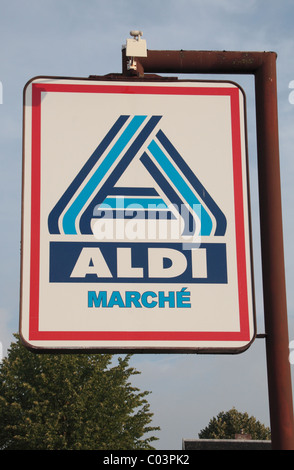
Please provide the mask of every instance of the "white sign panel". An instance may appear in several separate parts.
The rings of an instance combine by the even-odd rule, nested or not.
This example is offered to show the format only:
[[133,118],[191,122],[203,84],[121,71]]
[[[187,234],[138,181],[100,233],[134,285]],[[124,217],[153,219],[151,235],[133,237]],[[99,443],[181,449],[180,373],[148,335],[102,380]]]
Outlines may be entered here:
[[21,310],[20,327],[22,340],[31,348],[47,349],[148,350],[238,352],[247,348],[255,336],[248,202],[244,97],[242,90],[233,82],[167,81],[108,81],[39,77],[29,81],[24,90],[24,135]]

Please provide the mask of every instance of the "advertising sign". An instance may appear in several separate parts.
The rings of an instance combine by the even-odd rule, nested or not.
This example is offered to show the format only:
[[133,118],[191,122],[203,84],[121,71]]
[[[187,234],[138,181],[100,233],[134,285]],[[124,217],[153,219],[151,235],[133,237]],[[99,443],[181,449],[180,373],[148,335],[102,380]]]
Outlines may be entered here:
[[38,77],[28,82],[24,90],[23,199],[22,226],[22,273],[20,330],[23,341],[30,348],[41,349],[227,352],[241,352],[249,346],[255,335],[249,214],[245,119],[245,96],[239,86],[232,82],[176,81],[97,80],[50,77]]

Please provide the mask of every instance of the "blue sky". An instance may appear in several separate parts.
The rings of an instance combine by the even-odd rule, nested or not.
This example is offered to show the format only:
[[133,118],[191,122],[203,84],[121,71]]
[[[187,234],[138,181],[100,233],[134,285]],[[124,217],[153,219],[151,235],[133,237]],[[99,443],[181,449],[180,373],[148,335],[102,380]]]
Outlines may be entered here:
[[[294,42],[293,27],[294,5],[292,0],[277,1],[273,0],[177,0],[85,0],[26,0],[12,0],[8,2],[0,0],[0,78],[3,88],[3,101],[0,107],[0,206],[1,222],[0,271],[0,337],[4,354],[18,328],[19,305],[22,135],[22,99],[23,88],[27,81],[36,75],[83,77],[121,72],[121,48],[132,29],[142,29],[149,49],[271,51],[277,52],[280,148],[284,233],[289,329],[289,339],[294,340],[294,260],[292,244],[294,194],[293,189],[294,105],[289,102],[289,82],[294,79]],[[152,391],[149,400],[154,416],[154,423],[161,426],[160,439],[156,445],[158,449],[181,449],[182,438],[197,438],[199,431],[208,424],[210,418],[233,407],[248,413],[268,425],[269,421],[264,340],[257,339],[247,352],[237,356],[151,355],[133,356],[132,363],[142,374],[134,380],[140,388]],[[253,77],[231,77],[243,87],[247,96],[249,156],[251,191],[257,320],[257,333],[264,333],[260,262],[258,215],[258,202]]]

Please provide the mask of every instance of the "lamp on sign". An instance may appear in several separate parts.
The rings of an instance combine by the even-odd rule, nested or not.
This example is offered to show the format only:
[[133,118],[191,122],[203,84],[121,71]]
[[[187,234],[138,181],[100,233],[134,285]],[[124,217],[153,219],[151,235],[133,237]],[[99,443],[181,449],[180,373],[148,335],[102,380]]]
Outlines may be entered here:
[[128,69],[130,70],[131,69],[136,70],[137,66],[137,62],[133,59],[136,57],[147,57],[147,47],[146,40],[140,38],[143,34],[143,32],[138,30],[131,30],[130,35],[134,38],[130,38],[126,40],[126,45],[123,46],[123,49],[126,49],[126,56],[130,59],[128,63]]

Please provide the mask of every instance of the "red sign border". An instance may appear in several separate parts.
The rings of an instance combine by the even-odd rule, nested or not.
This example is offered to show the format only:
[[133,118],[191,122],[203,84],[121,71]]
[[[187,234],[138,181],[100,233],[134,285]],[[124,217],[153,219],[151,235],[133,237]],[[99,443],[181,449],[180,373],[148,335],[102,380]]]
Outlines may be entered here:
[[[29,322],[29,341],[142,341],[184,341],[247,342],[251,341],[250,334],[248,295],[247,271],[245,239],[243,183],[242,171],[241,128],[240,117],[239,94],[242,90],[238,87],[208,87],[176,86],[146,85],[142,86],[128,83],[91,84],[71,83],[32,83],[32,131],[31,139],[32,143],[31,158],[31,228],[30,251],[30,281]],[[229,96],[231,105],[232,143],[234,186],[235,208],[236,249],[237,261],[238,282],[240,331],[215,332],[171,331],[39,331],[39,297],[40,265],[40,239],[41,149],[41,92],[96,93],[182,95],[196,95]]]

